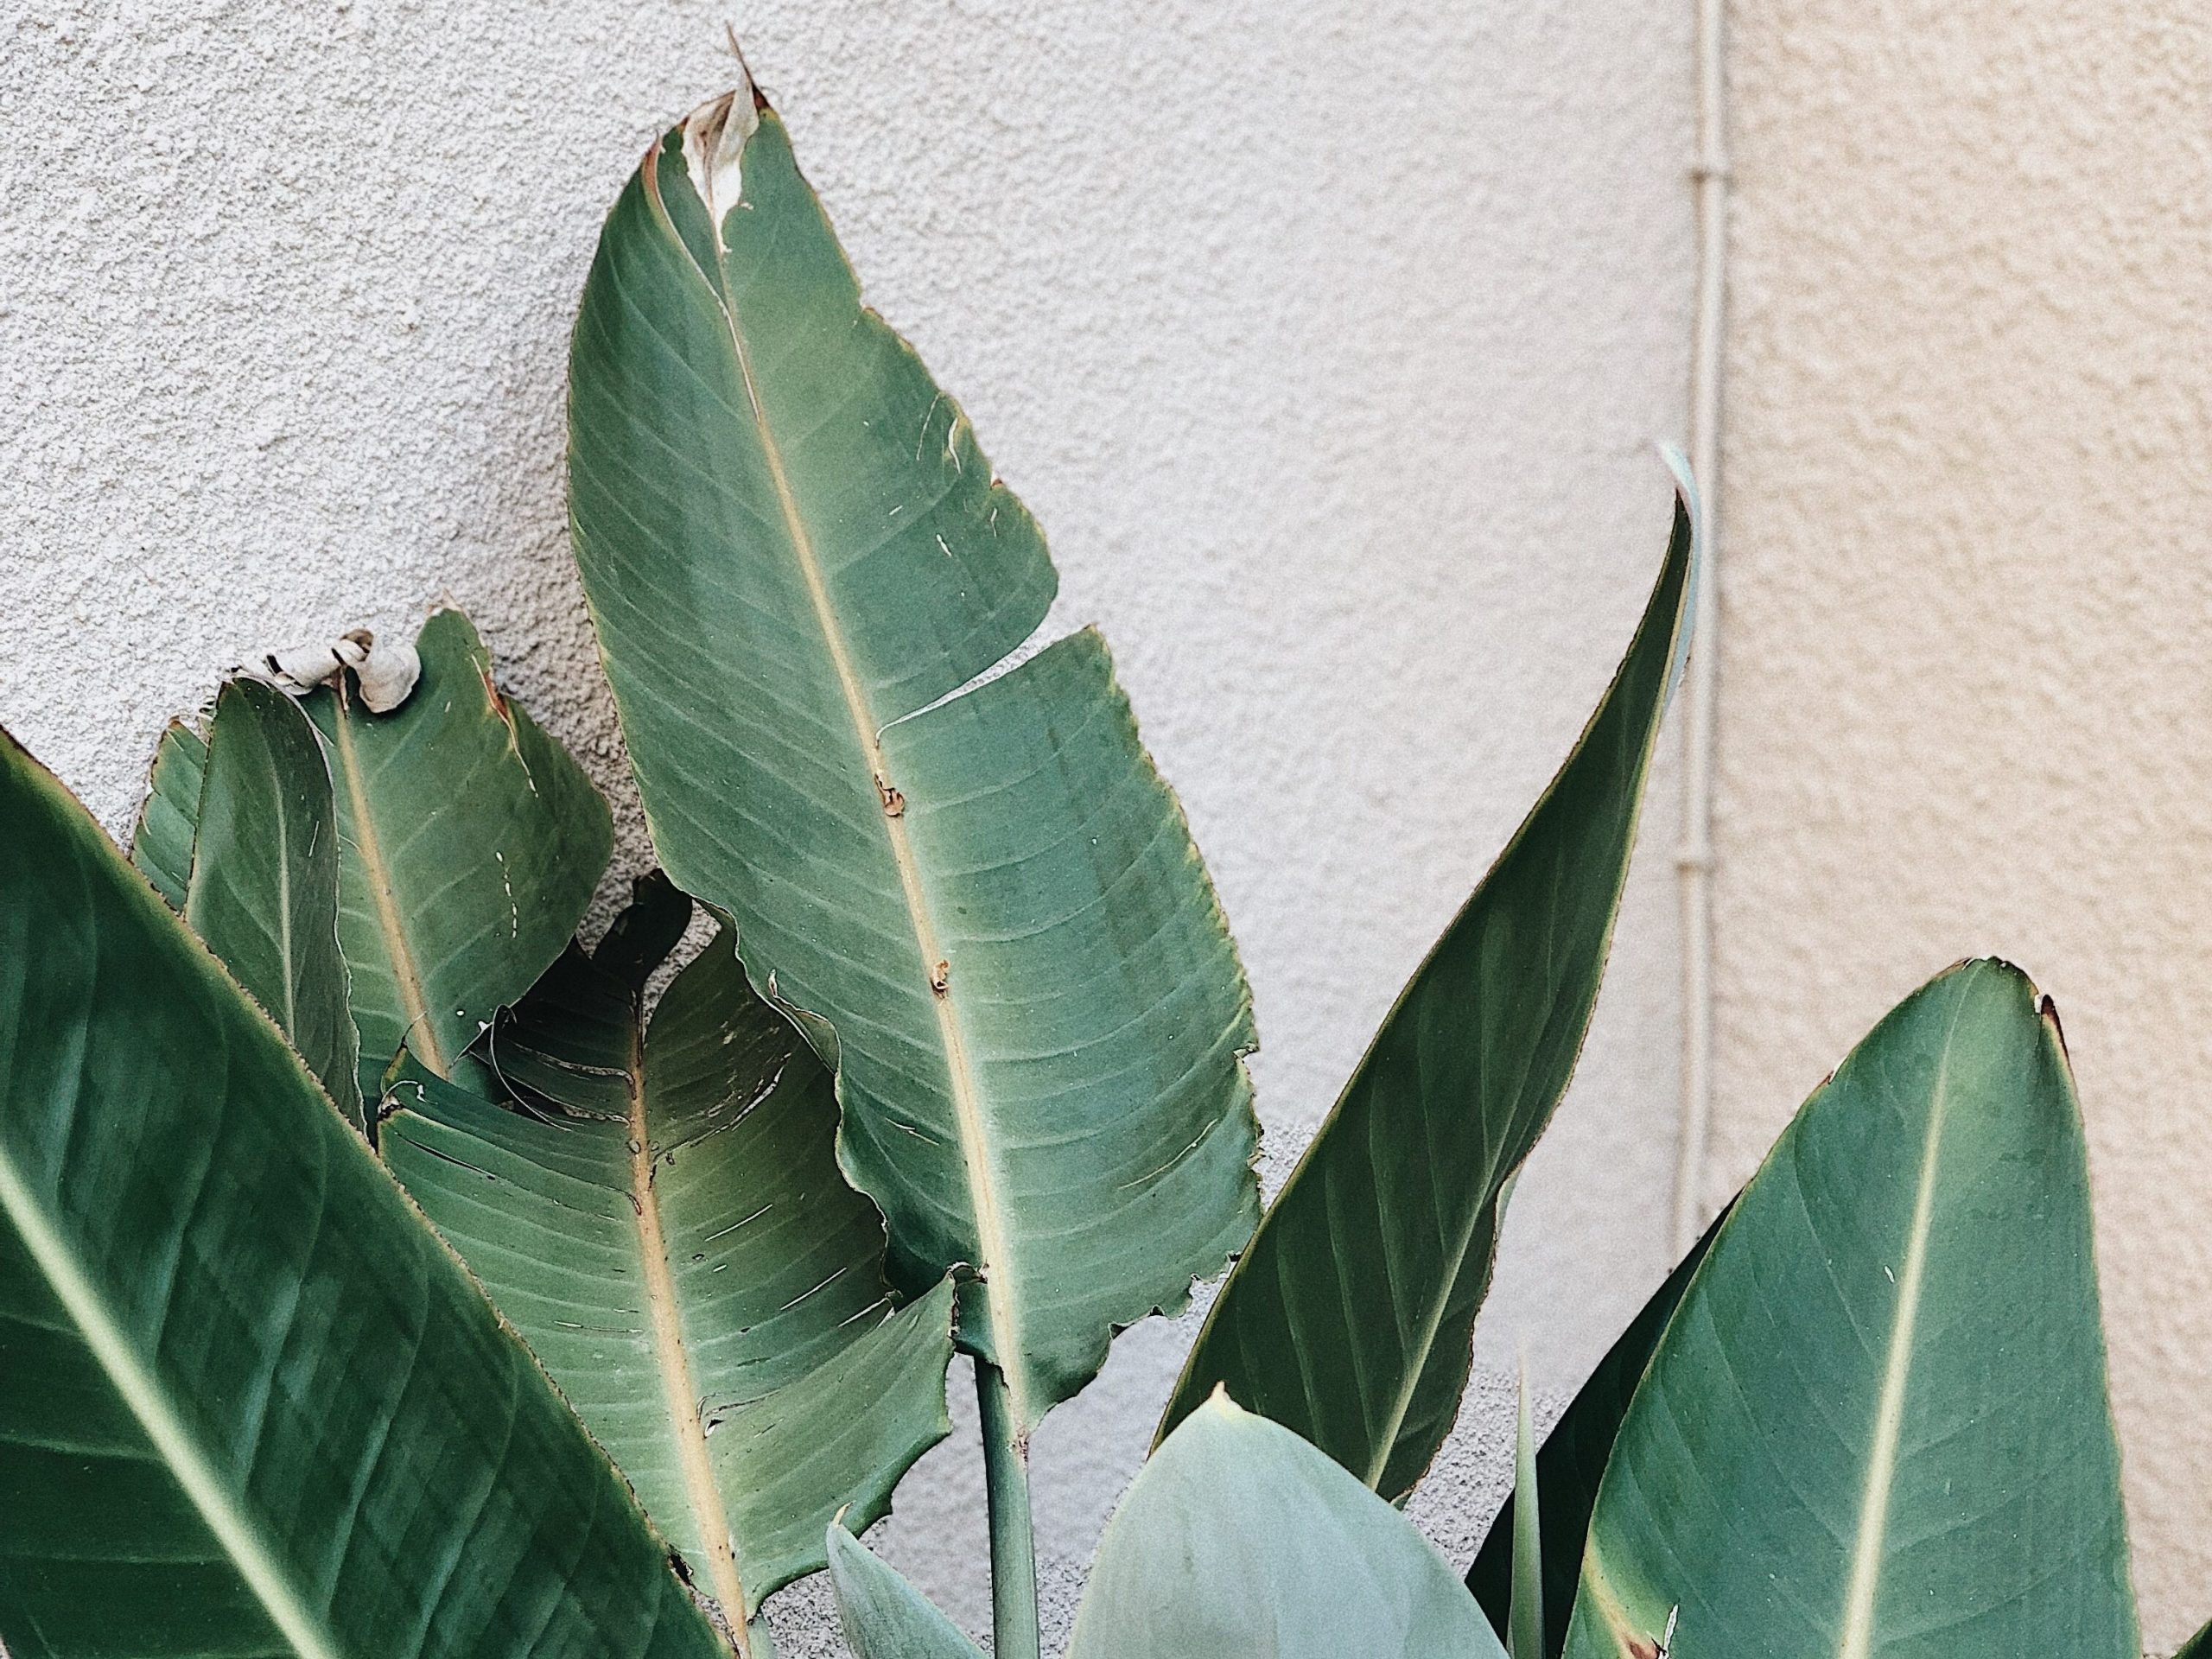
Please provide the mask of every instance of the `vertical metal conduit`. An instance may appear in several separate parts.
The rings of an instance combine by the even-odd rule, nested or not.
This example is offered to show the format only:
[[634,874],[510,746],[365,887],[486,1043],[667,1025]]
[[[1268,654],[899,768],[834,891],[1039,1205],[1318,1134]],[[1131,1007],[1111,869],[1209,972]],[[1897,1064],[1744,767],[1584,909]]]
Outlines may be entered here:
[[1703,565],[1694,601],[1694,629],[1682,724],[1684,794],[1681,837],[1676,855],[1681,900],[1683,1020],[1678,1155],[1674,1208],[1674,1243],[1677,1256],[1694,1242],[1705,1224],[1704,1169],[1713,1098],[1713,883],[1714,860],[1712,836],[1719,609],[1720,499],[1719,447],[1726,289],[1729,181],[1726,114],[1725,0],[1697,0],[1698,149],[1694,172],[1700,236],[1691,387],[1690,460],[1702,505]]

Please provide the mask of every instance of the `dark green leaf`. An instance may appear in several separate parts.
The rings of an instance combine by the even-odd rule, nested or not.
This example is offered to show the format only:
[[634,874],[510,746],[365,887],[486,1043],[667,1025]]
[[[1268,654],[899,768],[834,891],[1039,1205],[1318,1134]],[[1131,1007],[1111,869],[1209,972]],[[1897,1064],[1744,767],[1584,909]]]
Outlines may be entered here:
[[650,891],[619,926],[612,969],[573,949],[494,1034],[499,1074],[563,1111],[536,1119],[487,1103],[410,1066],[400,1074],[378,1145],[412,1195],[470,1265],[717,1601],[750,1615],[766,1594],[823,1564],[823,1526],[842,1510],[861,1527],[884,1513],[899,1476],[950,1427],[944,1396],[952,1316],[950,1284],[895,1307],[883,1281],[883,1223],[836,1168],[832,1079],[790,1025],[753,995],[726,938],[715,942],[674,979],[640,1041],[638,969],[678,912]]
[[2212,1623],[2209,1623],[2174,1655],[2174,1659],[2212,1659]]
[[595,966],[635,992],[641,992],[650,978],[677,948],[687,931],[694,912],[691,899],[675,887],[664,873],[655,869],[633,880],[632,902],[618,915],[592,956]]
[[1622,1427],[1595,1506],[1567,1650],[1571,1659],[1648,1659],[1672,1622],[1675,1659],[1772,1654],[1837,1659],[2133,1659],[2140,1652],[2128,1579],[2116,1441],[2109,1411],[2081,1122],[2055,1016],[2017,969],[1985,960],[1948,971],[1890,1014],[1804,1106],[1723,1224],[1660,1341]]
[[1695,541],[1685,496],[1656,586],[1624,662],[1579,744],[1492,869],[1415,974],[1217,1300],[1160,1424],[1162,1437],[1221,1385],[1240,1403],[1297,1430],[1387,1497],[1402,1497],[1422,1474],[1454,1421],[1470,1367],[1472,1325],[1489,1284],[1503,1188],[1534,1146],[1568,1084],[1594,1003],[1634,837],[1645,774],[1681,639]]
[[[1588,1378],[1545,1440],[1535,1466],[1544,1570],[1544,1655],[1554,1659],[1564,1648],[1592,1508],[1618,1429],[1650,1357],[1720,1224],[1717,1219],[1646,1303]],[[1508,1497],[1467,1574],[1466,1582],[1502,1636],[1508,1630],[1519,1533],[1516,1497]]]
[[887,1212],[899,1281],[916,1290],[963,1262],[962,1340],[1004,1370],[1015,1421],[1026,1427],[1095,1374],[1116,1328],[1184,1299],[1246,1239],[1257,1212],[1250,1090],[1239,1058],[1255,1045],[1246,985],[1179,807],[1149,764],[1099,638],[1079,633],[971,690],[1041,623],[1058,582],[1037,524],[995,478],[965,417],[892,330],[868,308],[776,118],[747,87],[695,113],[650,153],[611,213],[586,290],[572,353],[570,474],[574,543],[657,849],[677,884],[734,918],[747,969],[841,1065],[844,1166]]
[[1297,1436],[1215,1395],[1186,1420],[1145,1464],[1106,1530],[1076,1623],[1067,1659],[1505,1659],[1478,1606],[1437,1552],[1405,1516]]
[[522,1656],[706,1659],[721,1649],[613,1469],[280,1036],[47,772],[0,738],[0,1640],[19,1659],[292,1655],[298,1659],[505,1659]]
[[417,639],[423,674],[411,696],[391,714],[367,713],[345,677],[305,700],[331,753],[343,856],[340,937],[351,976],[364,1097],[373,1098],[401,1046],[442,1076],[502,1007],[517,1001],[560,954],[585,912],[612,849],[608,808],[572,759],[495,686],[488,654],[462,613],[443,609],[432,614]]

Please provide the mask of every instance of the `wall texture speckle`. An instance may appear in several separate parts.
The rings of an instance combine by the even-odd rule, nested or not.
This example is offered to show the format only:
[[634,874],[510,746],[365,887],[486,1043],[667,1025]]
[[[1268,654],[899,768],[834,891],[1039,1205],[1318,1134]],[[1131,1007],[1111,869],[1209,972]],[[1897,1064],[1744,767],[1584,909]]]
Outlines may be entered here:
[[2212,1611],[2212,34],[2197,10],[2091,0],[1916,0],[1888,6],[1808,0],[1737,11],[1732,53],[1737,188],[1726,467],[1718,938],[1721,1092],[1712,1198],[1746,1174],[1786,1115],[1885,1007],[1955,957],[1993,950],[2026,966],[2061,1007],[2088,1121],[2102,1284],[2147,1642],[2166,1653]]
[[[1681,434],[1690,282],[1688,8],[1674,0],[1468,9],[1329,0],[1078,3],[1077,0],[765,0],[731,10],[880,308],[913,338],[1056,541],[1066,620],[1103,623],[1162,766],[1179,786],[1251,967],[1264,1050],[1255,1063],[1276,1173],[1318,1118],[1399,985],[1565,753],[1622,647],[1664,543],[1669,489],[1649,443]],[[123,832],[158,727],[254,652],[359,623],[407,629],[441,596],[470,608],[518,691],[617,797],[627,868],[646,856],[564,542],[561,472],[565,336],[602,211],[658,128],[729,81],[720,6],[696,0],[23,0],[0,19],[0,717]],[[1521,1187],[1482,1353],[1496,1364],[1524,1342],[1546,1386],[1571,1386],[1663,1271],[1675,1054],[1671,770],[1659,780],[1605,1004],[1563,1121]],[[1131,1332],[1100,1385],[1046,1424],[1036,1446],[1046,1578],[1065,1592],[1136,1461],[1190,1327]],[[984,1614],[972,1455],[956,1441],[906,1489],[886,1543],[971,1625]],[[1464,1556],[1496,1498],[1497,1393],[1484,1387],[1419,1514]]]

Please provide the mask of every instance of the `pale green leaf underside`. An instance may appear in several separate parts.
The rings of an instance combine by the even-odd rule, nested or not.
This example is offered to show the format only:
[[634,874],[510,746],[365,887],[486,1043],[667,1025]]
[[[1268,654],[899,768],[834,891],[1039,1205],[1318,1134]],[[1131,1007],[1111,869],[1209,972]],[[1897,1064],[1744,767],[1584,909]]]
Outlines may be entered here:
[[350,972],[364,1096],[372,1098],[402,1045],[442,1076],[500,1008],[519,999],[563,950],[584,913],[608,859],[613,836],[607,807],[570,756],[494,686],[488,654],[462,613],[443,609],[431,615],[417,639],[423,674],[411,696],[391,714],[369,714],[346,685],[310,694],[305,705],[325,740],[334,775],[342,858],[340,934]]
[[[789,1025],[754,996],[726,941],[711,946],[677,976],[654,1014],[628,1116],[558,1116],[540,1121],[481,1102],[425,1074],[403,1073],[393,1095],[404,1108],[380,1127],[385,1157],[526,1340],[709,1591],[713,1534],[728,1540],[749,1613],[768,1592],[823,1564],[823,1526],[842,1509],[861,1527],[884,1513],[897,1478],[948,1429],[943,1380],[950,1355],[951,1287],[894,1307],[883,1281],[884,1227],[873,1206],[845,1184],[834,1159],[836,1109],[830,1077]],[[559,1005],[535,1024],[601,1028],[600,1011],[623,989],[574,950],[538,994]],[[614,1081],[630,1096],[628,1057],[556,1080],[543,1064],[524,1068],[540,1081]],[[715,1492],[690,1488],[684,1458],[701,1450]],[[500,1045],[503,1066],[522,1061],[528,1033]],[[657,1326],[652,1298],[672,1296],[673,1326]]]
[[537,1369],[278,1035],[56,783],[10,741],[0,746],[0,1640],[17,1659],[297,1655],[299,1659],[480,1659],[582,1654],[706,1659],[720,1649],[620,1481]]
[[895,1570],[875,1556],[841,1524],[829,1529],[826,1549],[843,1630],[855,1659],[982,1659],[975,1643]]
[[1114,1327],[1185,1300],[1192,1278],[1218,1270],[1255,1219],[1255,1125],[1241,1055],[1255,1045],[1245,982],[1179,807],[1146,758],[1101,640],[1089,632],[1059,643],[976,690],[931,706],[1005,658],[1042,620],[1057,582],[1039,532],[909,347],[869,310],[774,117],[743,94],[698,113],[650,154],[611,214],[587,288],[572,356],[570,477],[574,541],[657,849],[676,882],[734,918],[745,963],[841,1062],[844,1166],[887,1214],[899,1279],[916,1289],[959,1263],[979,1269],[962,1292],[962,1340],[1003,1367],[1026,1424],[1095,1374]]
[[1402,1497],[1425,1471],[1454,1422],[1471,1363],[1473,1322],[1490,1283],[1503,1192],[1539,1138],[1569,1082],[1596,999],[1683,619],[1695,542],[1687,505],[1678,503],[1668,554],[1635,638],[1589,726],[1543,797],[1408,984],[1214,1304],[1160,1424],[1162,1437],[1221,1385],[1242,1405],[1295,1429],[1388,1497]]
[[1596,1504],[1567,1652],[1572,1659],[1625,1659],[1646,1652],[1677,1607],[1675,1659],[1786,1653],[1795,1659],[2132,1659],[2139,1653],[2099,1312],[2081,1123],[2056,1023],[2018,969],[1984,960],[1949,970],[1890,1014],[1802,1109],[1722,1226],[1669,1325],[1621,1428]]
[[227,683],[219,696],[210,725],[183,916],[245,989],[269,1013],[351,1122],[361,1123],[362,1103],[357,1084],[358,1039],[349,1008],[347,974],[337,933],[340,861],[330,776],[318,739],[303,715],[281,690],[258,682],[242,679]]
[[159,739],[150,772],[149,791],[133,834],[130,859],[174,910],[182,911],[188,877],[207,755],[206,736],[191,723],[181,719],[170,721]]
[[1265,1655],[1270,1659],[1503,1659],[1503,1649],[1455,1573],[1408,1518],[1303,1440],[1217,1395],[1192,1414],[1147,1460],[1107,1528],[1077,1619],[1067,1659],[1217,1659]]

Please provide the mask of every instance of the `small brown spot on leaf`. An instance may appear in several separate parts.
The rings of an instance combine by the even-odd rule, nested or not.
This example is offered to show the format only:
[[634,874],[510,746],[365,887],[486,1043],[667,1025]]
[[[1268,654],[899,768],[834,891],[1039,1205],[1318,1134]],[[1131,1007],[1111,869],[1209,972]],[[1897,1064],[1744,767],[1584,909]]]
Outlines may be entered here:
[[905,801],[902,792],[879,774],[874,777],[874,783],[886,817],[895,819],[902,817],[905,810]]
[[504,722],[512,723],[512,717],[507,702],[497,687],[487,667],[479,663],[479,677],[486,692],[492,711]]
[[934,995],[941,998],[948,994],[950,972],[948,961],[941,959],[932,968],[930,976],[931,986]]

